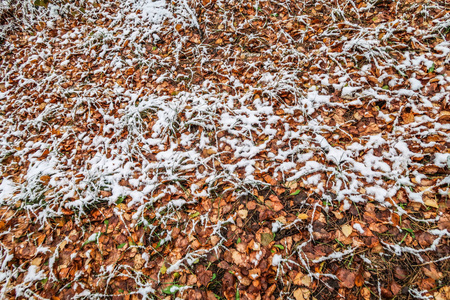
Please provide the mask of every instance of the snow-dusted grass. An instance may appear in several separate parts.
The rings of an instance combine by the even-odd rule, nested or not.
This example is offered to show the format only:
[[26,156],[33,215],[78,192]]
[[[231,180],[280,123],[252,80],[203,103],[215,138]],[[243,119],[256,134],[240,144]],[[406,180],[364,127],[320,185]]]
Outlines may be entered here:
[[[344,26],[326,28],[318,33],[307,14],[286,17],[308,25],[296,39],[283,30],[258,54],[267,58],[262,66],[247,60],[236,75],[234,62],[248,51],[217,45],[223,57],[217,58],[208,44],[201,43],[204,38],[214,33],[216,24],[210,18],[216,12],[205,6],[201,22],[195,12],[204,5],[197,1],[127,0],[118,3],[87,1],[71,4],[61,1],[52,1],[48,8],[14,4],[14,8],[25,23],[5,26],[19,26],[29,32],[37,25],[44,28],[24,37],[31,46],[23,50],[8,38],[9,28],[3,27],[1,74],[3,90],[0,94],[0,146],[1,170],[5,175],[0,185],[0,203],[6,212],[3,217],[5,222],[23,212],[34,222],[44,226],[70,209],[77,222],[94,208],[106,205],[114,206],[118,199],[128,197],[127,206],[136,208],[133,220],[150,228],[150,236],[171,222],[178,222],[178,213],[206,198],[214,199],[223,190],[238,197],[251,193],[253,188],[266,185],[261,174],[268,173],[280,182],[302,182],[317,194],[333,193],[326,200],[345,211],[354,203],[373,201],[391,211],[393,198],[400,191],[405,191],[412,202],[424,203],[420,181],[426,177],[419,169],[422,165],[415,160],[440,143],[421,141],[428,135],[437,135],[449,141],[449,125],[437,121],[442,115],[439,103],[449,100],[449,75],[444,71],[435,70],[441,86],[431,97],[426,93],[431,83],[423,83],[414,76],[450,52],[450,44],[444,41],[423,54],[396,50],[400,43],[389,40],[399,32],[414,32],[418,36],[442,36],[447,28],[448,14],[428,30],[413,28],[409,22],[399,18],[370,28],[350,23],[345,12],[364,13],[370,6],[357,8],[352,1],[320,2],[333,10],[331,18]],[[368,107],[376,101],[384,101],[387,107],[400,102],[400,110],[413,111],[417,116],[407,124],[400,122],[400,114],[380,110],[374,117],[393,122],[392,130],[383,129],[364,132],[357,138],[341,128],[346,124],[337,119],[333,126],[320,114],[322,110]],[[194,231],[195,227],[210,228],[221,238],[212,249],[189,250],[182,258],[169,257],[167,274],[189,266],[208,253],[223,250],[226,239],[219,230],[232,222],[234,218],[212,221],[207,214],[180,226]],[[31,266],[27,269],[6,265],[11,255],[3,245],[0,250],[4,262],[0,268],[0,281],[4,284],[3,295],[10,291],[7,282],[21,273],[26,273],[23,283],[14,287],[17,295],[32,296],[30,286],[43,278],[43,271]],[[136,282],[139,294],[146,295],[154,292],[152,285],[138,270],[124,272],[121,266],[105,266],[101,277],[109,280],[115,276],[131,276]],[[218,1],[217,6],[224,8],[221,23],[239,34],[247,35],[247,43],[263,38],[247,34],[246,24],[235,24],[233,15],[224,2]],[[300,50],[299,41],[312,31],[319,40],[341,36],[331,45],[308,51]],[[406,251],[421,258],[421,251],[395,244],[385,243],[385,250],[400,255]],[[295,248],[301,264],[315,280],[331,274],[318,274],[309,269],[310,261],[303,255],[302,246]],[[196,65],[185,63],[185,56],[221,80],[210,78],[197,82],[193,77],[199,73]],[[272,263],[281,275],[289,266],[290,259],[274,255]],[[435,153],[433,164],[441,168],[447,167],[448,153]],[[354,252],[354,248],[315,260],[311,263],[341,258]],[[179,34],[180,26],[198,34],[199,41],[190,46],[190,37]],[[318,74],[304,74],[303,63],[329,70]],[[77,26],[65,27],[72,20],[66,15],[74,12],[85,20]],[[448,178],[440,180],[427,191],[439,187],[445,195],[448,191]],[[78,297],[95,298],[104,295],[92,294],[87,286]],[[408,79],[385,72],[392,65],[402,74],[408,74]],[[99,237],[98,233],[86,232],[84,241],[95,242]],[[151,224],[145,217],[150,210],[158,220],[158,225]],[[353,77],[346,64],[351,62],[360,66]],[[448,232],[431,232],[437,236],[436,243],[448,236]],[[380,69],[376,79],[380,84],[369,84],[376,68]],[[160,90],[152,84],[174,86],[173,90]],[[165,231],[162,243],[169,242],[171,232]],[[362,225],[354,224],[353,229],[363,234]],[[287,21],[274,20],[274,24],[283,27]],[[170,35],[172,44],[164,46],[164,39]],[[223,66],[214,69],[219,58]],[[405,217],[409,213],[396,206]],[[311,79],[304,83],[300,80],[306,76]],[[435,243],[427,251],[437,249]],[[296,223],[283,226],[300,226]]]

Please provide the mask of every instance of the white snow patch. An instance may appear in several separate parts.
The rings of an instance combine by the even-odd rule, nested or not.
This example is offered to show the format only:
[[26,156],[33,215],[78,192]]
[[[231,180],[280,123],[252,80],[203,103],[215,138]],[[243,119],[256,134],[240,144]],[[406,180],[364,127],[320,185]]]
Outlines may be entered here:
[[418,80],[414,78],[409,78],[409,82],[412,90],[416,91],[417,90],[418,90],[423,87],[422,83]]
[[272,266],[278,266],[283,260],[282,256],[278,254],[275,254],[272,260]]
[[44,270],[40,270],[38,273],[38,267],[34,265],[31,265],[28,269],[28,271],[23,281],[26,282],[32,282],[41,280],[45,278],[45,274]]
[[143,20],[150,21],[151,23],[158,24],[163,22],[165,18],[172,16],[170,12],[167,8],[166,0],[160,0],[156,1],[150,0],[140,0],[135,6],[135,10],[141,10],[141,15]]
[[359,232],[360,234],[364,234],[365,232],[361,225],[359,223],[355,223],[353,226],[353,228]]
[[14,182],[11,181],[5,178],[0,185],[0,201],[6,200],[12,196],[16,190],[16,186],[15,186]]

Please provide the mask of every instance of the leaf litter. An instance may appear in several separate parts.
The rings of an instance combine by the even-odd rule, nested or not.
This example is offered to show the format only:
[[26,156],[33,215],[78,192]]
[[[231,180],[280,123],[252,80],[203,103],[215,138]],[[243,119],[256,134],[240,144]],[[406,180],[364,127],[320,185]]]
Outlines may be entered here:
[[125,299],[189,298],[202,299],[353,299],[390,298],[447,299],[449,293],[449,168],[450,10],[444,1],[237,1],[188,0],[64,1],[7,1],[0,5],[1,80],[0,85],[0,232],[0,292],[3,299],[99,299],[116,296]]

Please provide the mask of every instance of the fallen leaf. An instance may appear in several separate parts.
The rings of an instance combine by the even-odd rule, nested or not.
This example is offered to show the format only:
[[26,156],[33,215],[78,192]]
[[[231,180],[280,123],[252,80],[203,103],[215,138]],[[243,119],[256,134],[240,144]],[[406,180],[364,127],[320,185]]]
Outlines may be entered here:
[[434,198],[426,197],[425,198],[424,203],[427,207],[428,206],[435,208],[439,208],[439,206],[437,202]]
[[166,268],[165,263],[163,263],[160,269],[160,273],[163,274],[165,274],[167,270],[167,266]]
[[363,287],[365,288],[362,288],[360,292],[362,297],[363,297],[364,300],[369,300],[371,299],[371,295],[370,291],[367,287]]
[[280,203],[282,202],[273,202],[272,205],[273,205],[272,207],[275,212],[279,212],[280,211],[284,208],[283,204]]
[[297,218],[301,220],[304,220],[308,219],[308,215],[304,213],[299,213],[301,214],[298,214]]
[[[302,289],[298,288],[300,289],[295,290],[293,294],[295,299],[298,300],[306,300],[303,295],[305,294],[303,293]],[[307,299],[309,299],[308,297]]]
[[212,291],[208,290],[207,293],[207,300],[216,300],[219,298],[216,298],[216,296]]
[[308,275],[306,275],[302,277],[301,282],[304,286],[309,287],[311,286],[312,282],[311,277]]
[[254,280],[261,276],[261,270],[258,268],[253,269],[249,270],[249,276],[248,274],[249,278],[250,278]]
[[247,209],[250,210],[254,210],[256,208],[257,204],[255,201],[249,201],[246,205]]
[[343,225],[341,228],[341,229],[343,233],[346,237],[349,237],[353,231],[353,230],[352,226],[348,225]]
[[450,299],[450,286],[444,286],[446,287],[442,287],[439,291],[434,294],[435,300],[446,300]]
[[33,259],[31,262],[32,265],[36,266],[40,266],[42,262],[42,258],[40,257],[36,257],[38,258]]
[[48,184],[50,180],[50,176],[48,175],[44,175],[40,177],[40,181],[45,185],[46,185]]
[[430,278],[425,278],[420,281],[418,285],[422,290],[431,290],[435,288],[436,286],[436,281],[434,279]]
[[400,293],[398,292],[400,292],[402,288],[399,284],[394,281],[392,281],[390,285],[390,288],[394,296],[398,294]]
[[269,288],[265,293],[266,298],[267,297],[270,297],[274,292],[276,288],[276,284],[272,284]]
[[268,246],[274,239],[274,237],[272,233],[261,233],[261,244],[264,246]]
[[443,273],[438,271],[435,266],[434,264],[429,264],[428,266],[424,266],[422,269],[425,275],[435,280],[438,280],[442,278],[443,277]]
[[300,272],[298,272],[295,276],[293,280],[293,283],[296,285],[301,285],[301,280],[305,275],[304,273]]
[[295,181],[289,181],[291,182],[286,182],[282,185],[285,187],[292,190],[293,188],[294,190],[297,186],[297,182]]
[[244,266],[245,264],[245,260],[244,255],[243,255],[237,251],[233,249],[231,250],[232,256],[232,258],[235,264],[240,266]]
[[351,289],[355,284],[355,278],[356,278],[355,274],[344,268],[340,268],[336,274],[336,275],[340,281],[341,286]]
[[134,258],[134,268],[137,269],[141,269],[144,265],[146,263],[145,259],[143,259],[141,254],[136,254]]
[[361,273],[358,272],[355,278],[355,285],[358,287],[362,287],[364,283],[364,279]]
[[248,210],[246,210],[242,209],[244,210],[239,210],[237,213],[239,216],[240,217],[243,219],[246,219],[248,215]]

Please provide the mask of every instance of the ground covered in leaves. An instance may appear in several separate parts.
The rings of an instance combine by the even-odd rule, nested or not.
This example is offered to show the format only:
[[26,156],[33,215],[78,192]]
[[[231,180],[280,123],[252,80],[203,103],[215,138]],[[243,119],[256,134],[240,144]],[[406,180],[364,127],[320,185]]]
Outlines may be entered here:
[[64,0],[4,1],[0,8],[0,299],[450,299],[449,131],[450,127],[450,4],[445,1],[420,0],[252,1],[176,0],[68,1]]

